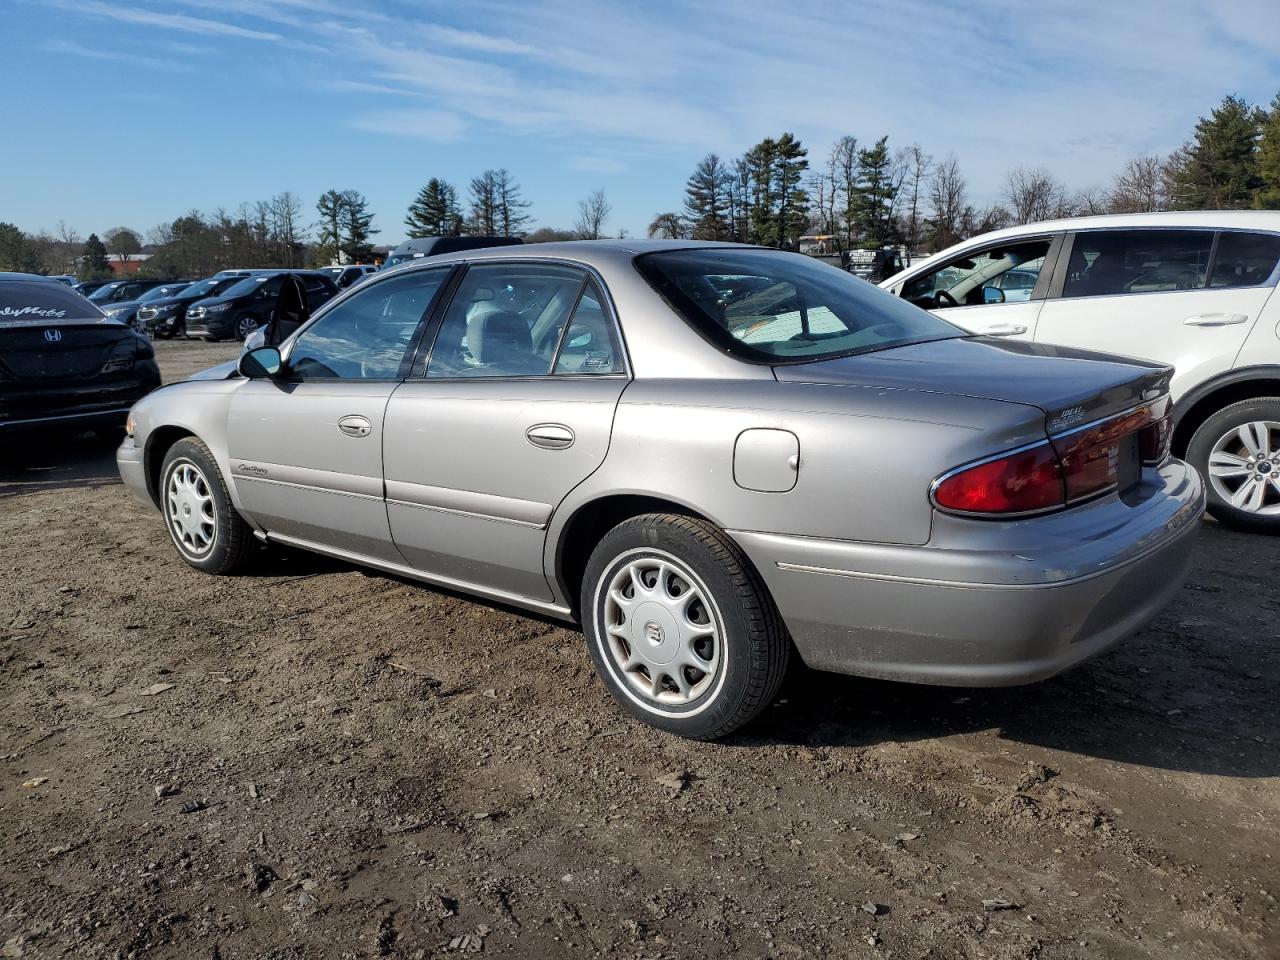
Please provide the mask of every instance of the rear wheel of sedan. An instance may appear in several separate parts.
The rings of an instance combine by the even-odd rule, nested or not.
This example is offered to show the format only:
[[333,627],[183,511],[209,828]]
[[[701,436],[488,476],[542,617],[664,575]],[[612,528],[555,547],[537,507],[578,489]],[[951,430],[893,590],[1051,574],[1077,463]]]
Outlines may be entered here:
[[161,471],[160,495],[161,507],[169,534],[183,559],[194,568],[212,574],[230,574],[245,564],[253,549],[252,532],[232,504],[225,484],[212,454],[204,443],[193,437],[176,442],[165,455]]
[[1210,416],[1197,430],[1188,445],[1187,460],[1201,472],[1208,488],[1208,510],[1218,521],[1238,529],[1263,533],[1280,534],[1280,398],[1260,398],[1235,403]]
[[623,521],[603,538],[591,555],[582,587],[581,608],[591,659],[612,695],[629,713],[650,724],[685,737],[707,740],[723,737],[755,717],[774,699],[787,669],[792,642],[764,584],[736,544],[714,526],[702,520],[677,515],[649,514]]

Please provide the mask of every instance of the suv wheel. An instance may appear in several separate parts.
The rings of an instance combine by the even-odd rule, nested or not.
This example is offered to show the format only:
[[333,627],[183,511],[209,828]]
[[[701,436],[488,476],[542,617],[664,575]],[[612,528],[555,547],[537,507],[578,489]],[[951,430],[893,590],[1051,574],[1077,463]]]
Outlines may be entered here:
[[676,515],[651,514],[629,519],[608,532],[592,553],[583,582],[581,605],[590,654],[596,669],[617,702],[634,716],[654,726],[685,737],[707,740],[723,737],[758,715],[774,698],[786,672],[792,645],[767,589],[738,547],[718,529],[704,521]]
[[1208,487],[1208,510],[1218,520],[1237,529],[1267,533],[1280,533],[1280,398],[1260,398],[1235,403],[1210,416],[1197,430],[1188,445],[1187,458],[1203,475]]
[[162,465],[160,490],[161,508],[169,534],[183,559],[194,568],[211,574],[230,574],[243,565],[251,553],[253,542],[251,530],[235,509],[212,454],[204,443],[194,438],[186,438],[174,444],[167,453]]
[[238,341],[242,342],[258,328],[259,324],[257,318],[251,315],[245,314],[236,319],[234,329],[235,337]]

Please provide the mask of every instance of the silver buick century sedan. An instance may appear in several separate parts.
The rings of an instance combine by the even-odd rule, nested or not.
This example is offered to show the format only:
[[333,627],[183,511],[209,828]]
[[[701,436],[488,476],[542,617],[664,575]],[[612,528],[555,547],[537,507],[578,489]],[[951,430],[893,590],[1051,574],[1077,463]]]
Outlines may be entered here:
[[334,299],[281,344],[247,351],[235,366],[155,391],[134,407],[117,463],[136,498],[159,511],[182,559],[214,575],[238,570],[259,541],[290,545],[582,624],[597,672],[620,705],[644,721],[687,737],[719,738],[755,716],[774,698],[793,653],[813,668],[911,682],[975,686],[1034,682],[1098,652],[1152,618],[1180,588],[1205,502],[1200,476],[1169,454],[1169,367],[1083,351],[976,337],[859,279],[800,255],[743,246],[686,242],[598,241],[475,250],[417,261],[377,275]]

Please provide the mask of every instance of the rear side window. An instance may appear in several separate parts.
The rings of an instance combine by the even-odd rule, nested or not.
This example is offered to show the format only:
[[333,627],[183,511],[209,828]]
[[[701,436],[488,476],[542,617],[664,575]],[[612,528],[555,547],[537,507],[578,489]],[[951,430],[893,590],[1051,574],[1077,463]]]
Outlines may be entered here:
[[1213,231],[1147,230],[1143,231],[1101,231],[1080,233],[1075,236],[1062,295],[1065,299],[1199,289],[1205,286],[1214,235]]
[[67,286],[56,282],[30,281],[0,281],[0,324],[19,324],[49,322],[64,320],[101,320],[105,317],[96,306]]
[[1253,286],[1265,283],[1272,273],[1280,257],[1280,235],[1237,232],[1223,232],[1220,237],[1209,286],[1214,287],[1230,287]]

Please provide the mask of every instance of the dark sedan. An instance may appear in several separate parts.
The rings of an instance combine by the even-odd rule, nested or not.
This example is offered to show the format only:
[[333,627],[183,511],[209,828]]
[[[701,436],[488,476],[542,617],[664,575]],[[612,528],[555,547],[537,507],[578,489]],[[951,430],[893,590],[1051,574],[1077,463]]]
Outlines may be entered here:
[[160,376],[150,341],[122,324],[107,318],[94,304],[62,283],[33,275],[0,272],[0,435],[23,429],[95,429],[101,432],[122,430],[131,405],[160,384]]

